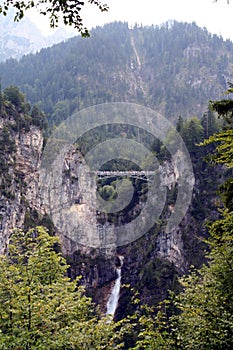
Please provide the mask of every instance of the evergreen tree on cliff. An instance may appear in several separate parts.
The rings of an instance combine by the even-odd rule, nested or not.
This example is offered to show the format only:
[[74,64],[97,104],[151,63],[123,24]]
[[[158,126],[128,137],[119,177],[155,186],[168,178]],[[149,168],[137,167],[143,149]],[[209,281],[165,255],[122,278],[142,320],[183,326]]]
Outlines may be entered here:
[[[173,315],[167,318],[166,312],[158,312],[154,317],[152,313],[139,319],[140,330],[136,343],[135,350],[147,349],[153,350],[160,349],[172,350],[176,349],[185,350],[229,350],[233,348],[233,203],[233,179],[231,178],[220,187],[223,206],[221,210],[222,218],[212,223],[208,224],[210,236],[206,243],[209,244],[208,263],[198,270],[191,270],[189,274],[180,279],[180,281],[183,291],[176,295],[173,294],[171,300],[164,302],[163,310],[166,310],[167,303],[171,309],[176,311]],[[230,99],[211,102],[212,109],[225,118],[225,127],[222,131],[211,136],[203,142],[203,146],[211,144],[215,145],[215,151],[211,158],[214,162],[223,164],[231,170],[233,166],[233,101]],[[229,93],[233,92],[233,85],[230,85]]]

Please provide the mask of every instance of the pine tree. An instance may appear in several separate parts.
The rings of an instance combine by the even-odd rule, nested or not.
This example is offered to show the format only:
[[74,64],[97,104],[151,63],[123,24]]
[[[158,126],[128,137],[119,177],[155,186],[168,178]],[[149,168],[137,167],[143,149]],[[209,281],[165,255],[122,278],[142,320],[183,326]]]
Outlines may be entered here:
[[[225,208],[222,212],[222,219],[209,224],[209,231],[210,237],[207,242],[210,248],[210,252],[207,256],[208,260],[208,265],[204,265],[200,270],[194,271],[180,280],[184,289],[182,293],[174,297],[176,307],[180,312],[170,320],[179,348],[192,350],[196,349],[205,350],[223,350],[232,349],[233,345],[233,238],[233,234],[232,177],[227,182],[222,185],[220,189]],[[203,142],[204,145],[215,145],[213,159],[217,163],[225,164],[229,168],[233,168],[233,137],[232,122],[233,118],[232,107],[232,100],[224,100],[212,102],[212,107],[221,116],[223,116],[227,123],[227,129],[213,135]],[[232,85],[228,92],[231,92]]]

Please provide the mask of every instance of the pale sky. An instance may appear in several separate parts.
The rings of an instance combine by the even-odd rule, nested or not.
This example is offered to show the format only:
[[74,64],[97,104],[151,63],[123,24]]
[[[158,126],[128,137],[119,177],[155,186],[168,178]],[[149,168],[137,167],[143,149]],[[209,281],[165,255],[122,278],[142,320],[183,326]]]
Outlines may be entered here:
[[[209,32],[218,34],[223,36],[224,40],[230,38],[233,42],[233,26],[232,22],[233,12],[233,0],[230,1],[230,4],[227,4],[227,0],[219,0],[215,3],[214,0],[128,0],[105,0],[103,2],[109,5],[109,11],[102,13],[93,5],[90,5],[82,14],[85,23],[89,28],[93,27],[114,21],[126,21],[133,25],[135,23],[147,25],[155,24],[161,24],[169,20],[173,20],[191,22],[195,21],[200,27],[206,27]],[[43,34],[48,34],[48,25],[46,25],[47,20],[42,16],[37,16],[30,14],[30,19],[35,21],[40,28]]]

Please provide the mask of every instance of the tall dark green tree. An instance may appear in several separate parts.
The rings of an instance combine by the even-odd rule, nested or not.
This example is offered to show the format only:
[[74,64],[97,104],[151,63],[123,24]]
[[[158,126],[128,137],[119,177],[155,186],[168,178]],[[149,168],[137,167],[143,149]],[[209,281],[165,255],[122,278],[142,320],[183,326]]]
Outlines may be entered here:
[[210,137],[212,135],[220,130],[220,126],[216,118],[212,109],[212,108],[209,107],[207,113],[205,113],[201,119],[201,125],[203,126],[204,132],[204,137],[205,139]]
[[[214,151],[210,157],[213,161],[217,163],[224,164],[227,168],[232,169],[233,167],[233,100],[229,98],[218,101],[211,101],[210,104],[211,108],[218,113],[219,117],[223,118],[223,126],[222,131],[211,136],[203,142],[203,145],[214,145]],[[233,208],[233,180],[232,175],[219,189],[223,202],[226,208],[231,211]],[[233,94],[233,84],[229,82],[229,87],[226,94]]]
[[[233,348],[233,227],[233,184],[232,177],[227,183],[223,184],[222,190],[224,209],[221,210],[222,218],[213,222],[208,224],[209,230],[209,237],[206,241],[209,247],[209,252],[207,255],[208,263],[204,265],[198,270],[192,269],[188,275],[180,279],[182,290],[177,296],[173,292],[171,300],[164,303],[165,312],[160,317],[152,315],[139,319],[139,324],[140,330],[135,349],[199,350],[225,350]],[[226,129],[209,137],[210,138],[202,143],[205,145],[215,145],[213,159],[217,163],[222,163],[232,170],[233,164],[233,138],[232,129],[233,107],[232,100],[212,101],[212,108],[220,114],[227,121],[227,125]],[[166,323],[166,303],[173,312]],[[205,124],[206,120],[201,120],[206,131]],[[199,130],[192,125],[193,130]]]
[[[223,204],[225,208],[222,212],[222,219],[209,224],[209,229],[210,237],[207,242],[210,248],[210,252],[207,256],[209,262],[200,269],[181,279],[181,283],[184,289],[184,291],[175,297],[175,304],[180,312],[178,316],[175,316],[171,322],[179,348],[183,349],[224,350],[233,348],[233,237],[233,207],[232,202],[233,194],[232,177],[222,187]],[[226,120],[226,129],[211,136],[203,142],[204,145],[215,144],[213,159],[216,163],[222,163],[231,169],[233,166],[233,137],[232,128],[233,108],[232,99],[227,100],[215,101],[211,103],[211,107],[221,116]],[[231,84],[228,93],[232,92],[232,86]]]

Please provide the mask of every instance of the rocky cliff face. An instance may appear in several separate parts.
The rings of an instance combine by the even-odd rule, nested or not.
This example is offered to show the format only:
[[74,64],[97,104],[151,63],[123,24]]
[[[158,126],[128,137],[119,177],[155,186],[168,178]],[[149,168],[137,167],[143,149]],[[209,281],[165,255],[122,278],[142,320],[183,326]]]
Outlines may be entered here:
[[[173,213],[177,196],[173,194],[178,190],[176,186],[182,171],[186,171],[185,166],[182,162],[182,152],[177,152],[174,157],[173,162],[166,160],[160,165],[161,185],[168,190],[170,197],[174,197],[167,205],[163,218],[152,227],[147,234],[129,244],[116,248],[116,227],[125,224],[130,218],[125,217],[126,222],[117,219],[115,223],[108,221],[106,216],[104,221],[97,210],[96,195],[96,179],[91,176],[90,171],[84,163],[83,159],[73,146],[65,145],[53,162],[49,170],[45,167],[42,172],[42,190],[41,196],[45,210],[50,215],[61,237],[63,252],[68,258],[71,266],[70,271],[72,277],[82,274],[82,281],[97,303],[101,305],[103,312],[113,282],[116,278],[116,255],[119,254],[125,257],[122,272],[122,282],[130,285],[139,290],[142,302],[156,303],[167,296],[167,289],[178,288],[177,277],[187,271],[190,264],[200,265],[203,261],[203,243],[198,239],[206,234],[206,230],[201,228],[202,220],[193,219],[192,205],[179,225],[168,233],[166,231],[166,224],[169,217]],[[129,304],[129,291],[123,289],[121,295],[118,316],[124,314]],[[200,182],[198,178],[193,192],[195,197],[199,190]],[[145,221],[145,216],[140,219]],[[190,183],[194,180],[189,178]]]
[[28,209],[40,210],[40,202],[38,196],[39,172],[43,141],[42,131],[37,127],[32,125],[27,129],[17,130],[17,126],[15,122],[14,110],[11,110],[11,114],[7,116],[0,116],[0,146],[1,150],[0,157],[1,164],[0,185],[0,215],[1,219],[0,232],[0,252],[3,253],[10,234],[13,228],[18,227],[23,228]]
[[[196,177],[192,204],[178,227],[166,233],[166,223],[174,208],[176,196],[176,184],[180,176],[179,170],[183,166],[178,164],[180,157],[179,153],[173,163],[166,161],[161,165],[163,174],[162,183],[168,190],[170,199],[162,216],[145,235],[131,243],[118,248],[114,245],[115,227],[113,223],[99,220],[99,215],[96,205],[96,179],[88,173],[88,170],[81,156],[74,147],[65,145],[60,154],[52,160],[48,158],[50,166],[46,168],[43,164],[42,158],[43,136],[40,128],[32,124],[22,128],[18,127],[14,113],[19,117],[19,113],[11,107],[7,112],[2,113],[0,120],[0,162],[1,166],[0,185],[0,252],[4,252],[10,233],[14,227],[22,228],[33,224],[31,217],[36,217],[34,224],[43,223],[43,216],[48,215],[52,220],[56,231],[62,242],[62,249],[70,264],[70,275],[73,277],[81,274],[83,283],[87,286],[88,291],[101,306],[103,311],[113,282],[116,278],[116,254],[124,255],[124,264],[122,268],[122,283],[128,283],[139,291],[142,302],[156,303],[167,295],[167,288],[178,288],[177,275],[186,272],[190,264],[200,265],[203,260],[203,244],[200,240],[200,236],[205,236],[206,230],[202,228],[202,224],[208,215],[204,214],[199,218],[194,212],[198,196],[202,187],[200,178]],[[121,293],[120,304],[118,311],[119,317],[128,312],[130,291],[123,288]],[[203,205],[208,205],[208,199],[207,196]],[[119,224],[124,225],[124,221]]]
[[[105,286],[105,300],[108,294],[111,282],[115,277],[115,255],[101,250],[103,233],[111,232],[111,227],[107,224],[101,226],[97,224],[95,201],[95,188],[92,179],[82,175],[86,170],[79,153],[78,154],[73,147],[69,148],[60,164],[52,166],[53,172],[44,174],[41,165],[42,160],[43,136],[42,129],[34,125],[19,128],[17,124],[17,118],[22,117],[14,107],[10,107],[0,114],[0,163],[1,167],[0,182],[0,254],[5,251],[11,233],[14,228],[28,228],[38,224],[49,224],[52,217],[56,233],[60,236],[63,253],[68,259],[71,264],[70,273],[72,277],[82,274],[82,281],[87,287],[90,292],[109,282],[109,286]],[[41,182],[44,175],[46,176],[42,187]],[[99,298],[103,299],[103,294],[99,291]],[[46,215],[50,220],[43,220]]]

